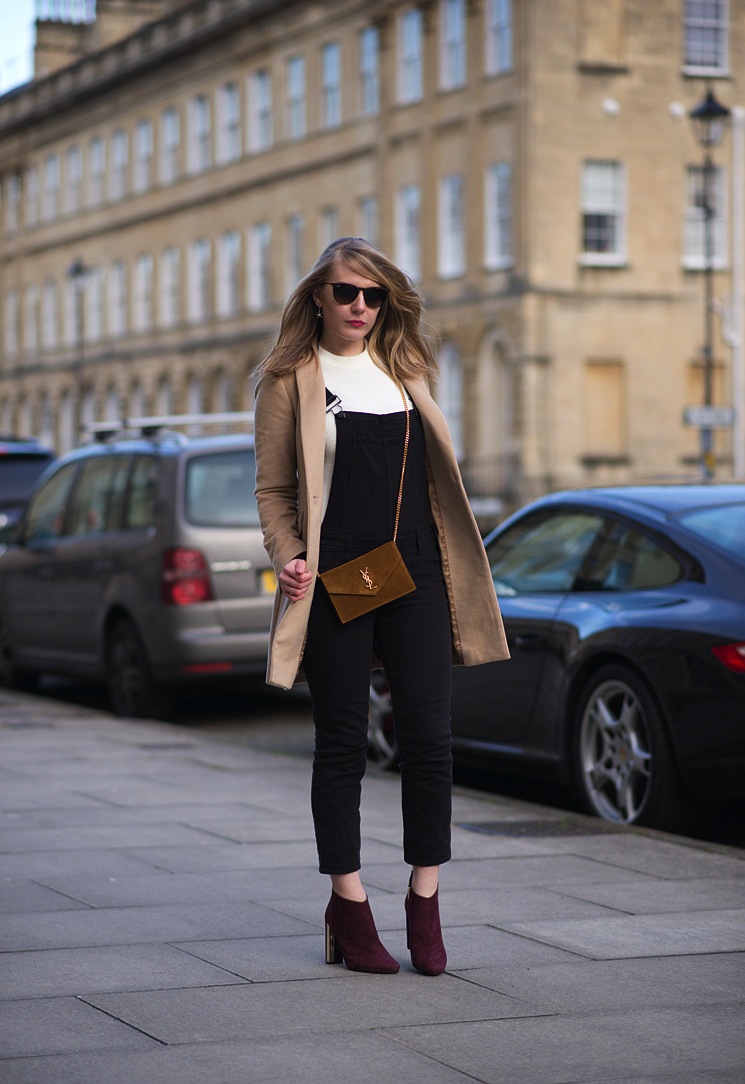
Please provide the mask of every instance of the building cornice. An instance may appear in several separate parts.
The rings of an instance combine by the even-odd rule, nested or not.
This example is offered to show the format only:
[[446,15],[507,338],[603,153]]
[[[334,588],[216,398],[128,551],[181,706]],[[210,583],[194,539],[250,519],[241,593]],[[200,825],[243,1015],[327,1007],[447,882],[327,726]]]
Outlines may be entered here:
[[[191,4],[145,25],[130,35],[49,75],[32,81],[0,97],[0,138],[89,100],[148,71],[210,44],[233,33],[238,27],[265,17],[277,17],[281,9],[297,7],[303,0],[196,0]],[[361,2],[357,5],[361,11],[369,10],[369,3]],[[383,7],[388,9],[391,0],[385,0]]]

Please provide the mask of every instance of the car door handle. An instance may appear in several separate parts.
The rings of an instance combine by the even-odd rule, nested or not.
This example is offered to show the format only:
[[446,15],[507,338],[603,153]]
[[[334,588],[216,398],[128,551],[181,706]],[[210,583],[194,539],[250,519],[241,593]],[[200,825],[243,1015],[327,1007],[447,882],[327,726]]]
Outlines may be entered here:
[[94,562],[94,572],[108,572],[112,570],[113,566],[112,561],[103,559],[99,559]]
[[514,645],[525,650],[532,650],[536,649],[545,643],[546,637],[537,633],[526,633],[518,635],[514,639]]
[[44,579],[46,580],[54,578],[54,568],[50,565],[46,566],[42,566],[37,570],[37,574],[40,579]]

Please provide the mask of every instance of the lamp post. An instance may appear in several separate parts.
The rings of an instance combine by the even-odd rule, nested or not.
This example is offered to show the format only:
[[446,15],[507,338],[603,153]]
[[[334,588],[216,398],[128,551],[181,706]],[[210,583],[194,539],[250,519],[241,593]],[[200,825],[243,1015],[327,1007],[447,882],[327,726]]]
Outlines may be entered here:
[[[713,406],[713,302],[714,243],[713,230],[716,211],[715,198],[715,169],[711,152],[724,138],[731,116],[730,110],[719,102],[710,87],[703,99],[689,114],[697,140],[704,152],[702,180],[702,208],[704,216],[705,275],[704,288],[704,300],[705,310],[703,359],[704,365],[704,408]],[[703,479],[710,479],[714,476],[713,427],[709,422],[700,427],[700,441],[701,468]]]
[[73,283],[75,316],[75,346],[77,355],[74,362],[75,386],[73,425],[73,438],[75,442],[79,441],[82,427],[82,408],[84,388],[84,348],[85,344],[84,325],[84,296],[85,286],[91,269],[87,266],[81,258],[76,258],[67,269],[66,276]]

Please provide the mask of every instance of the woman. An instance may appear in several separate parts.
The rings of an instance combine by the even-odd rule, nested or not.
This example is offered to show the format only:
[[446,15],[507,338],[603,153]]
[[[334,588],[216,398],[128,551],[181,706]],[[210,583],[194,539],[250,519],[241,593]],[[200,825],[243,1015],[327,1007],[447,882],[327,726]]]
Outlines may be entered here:
[[[369,681],[373,657],[384,665],[391,693],[400,759],[405,861],[413,867],[406,902],[407,942],[415,969],[435,976],[447,966],[438,908],[438,867],[450,858],[451,779],[450,690],[452,661],[473,665],[509,656],[485,552],[463,488],[445,420],[430,396],[427,379],[437,370],[435,360],[420,328],[421,299],[406,276],[372,245],[360,238],[341,238],[329,245],[287,301],[274,345],[261,366],[255,410],[256,493],[266,547],[277,573],[278,585],[271,630],[267,682],[289,689],[302,669],[309,684],[316,732],[311,797],[320,871],[331,876],[331,897],[326,913],[326,959],[360,971],[394,974],[400,967],[380,943],[360,875],[360,795],[366,763]],[[318,575],[392,540],[407,429],[408,439],[397,543],[417,589],[347,623],[341,622]]]

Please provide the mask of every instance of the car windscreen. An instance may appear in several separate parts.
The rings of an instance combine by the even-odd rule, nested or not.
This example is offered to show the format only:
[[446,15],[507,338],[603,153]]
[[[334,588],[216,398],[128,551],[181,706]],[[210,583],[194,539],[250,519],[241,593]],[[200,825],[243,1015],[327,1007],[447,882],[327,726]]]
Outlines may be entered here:
[[186,468],[185,497],[185,515],[188,522],[202,526],[259,527],[258,510],[253,492],[255,485],[255,461],[253,449],[240,449],[194,456],[189,459]]
[[51,457],[47,455],[17,455],[0,455],[0,503],[7,504],[26,500],[37,479],[51,461]]
[[682,513],[676,518],[684,527],[707,541],[712,542],[730,552],[741,559],[745,559],[745,503],[693,509]]

